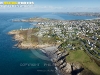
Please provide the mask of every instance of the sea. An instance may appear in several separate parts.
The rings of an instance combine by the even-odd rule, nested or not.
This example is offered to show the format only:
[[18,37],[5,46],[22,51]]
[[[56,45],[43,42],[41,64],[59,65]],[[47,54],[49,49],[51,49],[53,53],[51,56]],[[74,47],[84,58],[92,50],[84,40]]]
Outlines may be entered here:
[[[18,43],[18,42],[13,39],[13,35],[8,35],[8,32],[12,30],[16,30],[22,28],[20,27],[25,28],[34,28],[35,26],[36,25],[32,25],[28,22],[12,22],[12,20],[17,19],[26,19],[36,17],[49,18],[53,19],[70,20],[79,20],[92,19],[97,17],[83,16],[76,16],[65,14],[57,14],[57,13],[55,14],[50,12],[48,13],[33,12],[29,13],[31,12],[16,13],[18,12],[13,13],[9,13],[5,12],[7,13],[0,13],[0,75],[57,75],[57,73],[55,69],[55,67],[50,60],[41,50],[37,49],[20,49],[14,46],[14,45]],[[45,60],[45,58],[47,59],[49,60]]]

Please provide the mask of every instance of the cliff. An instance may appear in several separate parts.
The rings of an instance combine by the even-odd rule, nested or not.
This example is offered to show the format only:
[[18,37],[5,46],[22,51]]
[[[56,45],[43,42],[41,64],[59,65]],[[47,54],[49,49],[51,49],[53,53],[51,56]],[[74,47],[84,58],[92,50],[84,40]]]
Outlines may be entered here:
[[18,30],[14,30],[12,31],[11,30],[8,34],[10,35],[14,35],[14,39],[19,42],[18,43],[18,44],[15,45],[18,47],[24,49],[38,48],[42,48],[50,58],[54,64],[56,66],[54,67],[58,67],[56,69],[59,73],[61,75],[91,75],[89,74],[93,75],[90,71],[86,70],[84,70],[84,69],[80,63],[72,63],[67,61],[66,58],[69,54],[69,52],[67,51],[57,49],[59,48],[55,46],[54,47],[53,49],[53,44],[40,44],[42,45],[38,44],[37,37],[33,37],[36,39],[32,42],[25,40],[25,37],[28,35],[25,35],[25,31]]

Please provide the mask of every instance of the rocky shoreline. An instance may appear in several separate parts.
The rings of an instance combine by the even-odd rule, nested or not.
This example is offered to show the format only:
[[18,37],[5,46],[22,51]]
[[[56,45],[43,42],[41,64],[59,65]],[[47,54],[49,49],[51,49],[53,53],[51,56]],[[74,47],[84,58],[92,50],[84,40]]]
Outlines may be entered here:
[[52,44],[39,44],[35,43],[27,42],[24,41],[24,37],[18,33],[21,31],[17,30],[14,30],[7,33],[10,35],[13,35],[13,39],[16,41],[18,41],[18,43],[13,46],[15,46],[22,49],[26,49],[39,48],[43,48],[53,46]]
[[58,48],[58,46],[50,46],[52,47],[47,47],[42,49],[44,53],[45,50],[45,52],[49,58],[50,58],[54,65],[56,70],[57,70],[58,74],[61,75],[94,75],[91,71],[83,67],[82,64],[78,63],[79,62],[75,62],[71,63],[73,62],[68,62],[66,59],[66,58],[69,54],[69,52],[65,51],[60,51]]
[[[55,67],[57,67],[56,70],[59,70],[56,72],[58,72],[62,75],[74,75],[72,74],[77,75],[81,75],[81,73],[80,73],[83,69],[83,67],[78,63],[71,63],[66,61],[66,56],[70,55],[69,54],[68,52],[64,51],[59,51],[56,46],[52,46],[54,47],[48,47],[43,49],[50,58],[53,63],[54,63]],[[59,69],[57,69],[57,68],[58,68]]]
[[[66,56],[70,55],[69,54],[69,52],[65,51],[60,51],[58,48],[58,46],[54,46],[50,44],[38,45],[34,43],[35,44],[31,43],[26,43],[22,40],[25,38],[21,35],[19,35],[20,30],[19,32],[19,30],[15,30],[11,31],[7,34],[12,35],[14,35],[13,39],[19,42],[17,43],[19,44],[14,45],[17,47],[23,49],[31,49],[38,48],[43,50],[51,60],[55,66],[55,70],[56,68],[57,72],[60,72],[58,74],[60,75],[88,75],[88,72],[87,74],[85,72],[83,72],[84,68],[82,67],[80,63],[75,63],[67,62],[66,60]],[[89,73],[92,75],[94,74]],[[84,73],[85,73],[85,74],[82,74]]]

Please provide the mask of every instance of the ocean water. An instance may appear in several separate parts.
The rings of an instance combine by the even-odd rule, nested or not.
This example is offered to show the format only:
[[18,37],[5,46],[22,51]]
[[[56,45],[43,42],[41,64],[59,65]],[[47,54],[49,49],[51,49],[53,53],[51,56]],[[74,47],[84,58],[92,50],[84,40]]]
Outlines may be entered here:
[[76,16],[75,16],[64,14],[60,14],[44,13],[0,13],[0,75],[56,75],[55,69],[54,66],[50,65],[53,63],[49,61],[47,61],[41,58],[41,56],[47,57],[46,56],[44,53],[37,49],[38,50],[32,50],[24,49],[24,50],[14,47],[13,47],[17,42],[18,41],[13,41],[12,36],[7,34],[9,31],[16,29],[20,29],[21,25],[24,28],[31,28],[35,26],[31,25],[29,24],[31,23],[15,22],[10,21],[13,19],[23,19],[33,17],[42,17],[47,18],[64,19],[68,20],[85,19],[91,19],[96,17]]

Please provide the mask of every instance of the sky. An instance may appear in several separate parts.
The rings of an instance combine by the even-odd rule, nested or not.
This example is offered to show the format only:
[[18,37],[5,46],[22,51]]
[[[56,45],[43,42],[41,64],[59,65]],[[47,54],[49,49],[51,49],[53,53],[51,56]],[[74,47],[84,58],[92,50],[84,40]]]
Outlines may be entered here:
[[[6,1],[10,1],[25,2],[34,2],[34,6],[30,7],[0,7],[0,12],[100,12],[100,0],[4,0]],[[1,2],[5,1],[3,0],[1,1],[0,2]]]

